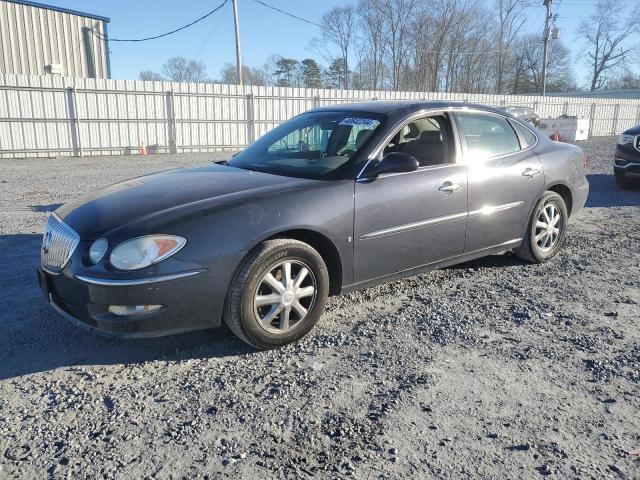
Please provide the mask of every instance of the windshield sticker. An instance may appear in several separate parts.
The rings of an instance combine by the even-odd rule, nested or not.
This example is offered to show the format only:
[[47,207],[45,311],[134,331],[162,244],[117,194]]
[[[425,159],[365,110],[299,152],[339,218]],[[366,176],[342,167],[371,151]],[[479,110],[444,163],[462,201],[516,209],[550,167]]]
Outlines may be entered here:
[[358,126],[374,128],[380,123],[376,120],[368,118],[356,118],[348,117],[339,122],[339,125],[350,126]]

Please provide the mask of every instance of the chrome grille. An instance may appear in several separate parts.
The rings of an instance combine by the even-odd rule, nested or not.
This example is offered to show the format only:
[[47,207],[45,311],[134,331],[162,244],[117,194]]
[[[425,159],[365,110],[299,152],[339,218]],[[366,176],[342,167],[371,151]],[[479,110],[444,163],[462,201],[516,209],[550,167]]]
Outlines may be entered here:
[[44,268],[55,273],[62,270],[69,260],[80,240],[79,235],[72,229],[63,222],[53,213],[48,219],[44,233],[41,251],[41,261]]

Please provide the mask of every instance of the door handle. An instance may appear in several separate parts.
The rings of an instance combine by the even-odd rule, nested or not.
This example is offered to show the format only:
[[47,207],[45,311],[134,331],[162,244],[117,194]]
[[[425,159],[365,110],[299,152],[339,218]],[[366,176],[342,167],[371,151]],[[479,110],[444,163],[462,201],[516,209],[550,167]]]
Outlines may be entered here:
[[450,182],[452,181],[446,181],[439,187],[439,191],[442,192],[447,193],[451,193],[460,189],[462,185],[455,183]]
[[528,167],[523,171],[522,175],[531,178],[541,173],[539,169],[532,168]]

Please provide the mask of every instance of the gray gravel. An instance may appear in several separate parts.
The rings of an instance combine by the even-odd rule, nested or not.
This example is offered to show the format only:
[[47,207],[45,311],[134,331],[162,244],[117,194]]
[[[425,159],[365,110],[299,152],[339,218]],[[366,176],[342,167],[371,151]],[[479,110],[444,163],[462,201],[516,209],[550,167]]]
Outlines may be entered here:
[[37,288],[34,272],[46,213],[77,194],[143,173],[179,166],[205,164],[213,155],[3,161],[0,172],[0,412],[0,477],[71,478],[411,478],[640,478],[640,461],[626,452],[640,447],[640,332],[638,316],[640,297],[640,190],[622,191],[615,187],[611,173],[614,138],[601,138],[582,144],[589,160],[591,191],[588,206],[571,230],[564,252],[548,265],[527,265],[508,253],[332,299],[319,327],[302,342],[275,352],[253,352],[224,329],[152,340],[120,341],[103,339],[73,327],[49,309]]

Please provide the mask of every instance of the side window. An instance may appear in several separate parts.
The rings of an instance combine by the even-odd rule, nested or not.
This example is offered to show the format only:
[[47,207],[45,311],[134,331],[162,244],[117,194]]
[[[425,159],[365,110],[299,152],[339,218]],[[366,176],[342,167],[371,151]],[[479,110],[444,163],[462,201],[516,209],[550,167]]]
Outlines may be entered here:
[[467,145],[468,154],[475,157],[486,158],[512,153],[521,149],[517,135],[508,120],[503,116],[480,113],[463,112],[457,114],[457,118]]
[[363,146],[366,141],[373,132],[373,129],[368,125],[356,125],[352,126],[346,143],[339,153],[341,156],[347,153],[353,153],[361,147]]
[[511,123],[512,125],[524,141],[523,148],[526,148],[532,145],[536,142],[536,137],[530,130],[519,123],[512,121]]
[[442,114],[417,119],[401,128],[385,148],[383,153],[398,152],[410,154],[417,159],[421,167],[448,163],[450,158],[449,153],[452,149],[450,147],[452,139],[449,120]]

